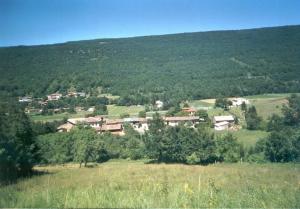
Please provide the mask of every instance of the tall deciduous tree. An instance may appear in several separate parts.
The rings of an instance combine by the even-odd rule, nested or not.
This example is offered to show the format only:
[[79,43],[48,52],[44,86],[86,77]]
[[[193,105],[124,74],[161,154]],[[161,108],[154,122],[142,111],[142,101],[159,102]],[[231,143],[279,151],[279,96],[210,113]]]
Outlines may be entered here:
[[34,134],[31,127],[31,123],[29,119],[22,109],[19,106],[12,103],[13,104],[1,105],[0,110],[0,175],[0,179],[5,180],[13,179],[21,175],[26,175],[30,174],[35,161],[36,153],[36,149],[34,137]]
[[261,117],[258,116],[255,106],[250,106],[252,107],[249,107],[245,114],[245,118],[247,125],[247,129],[251,130],[255,130],[259,128],[260,127]]

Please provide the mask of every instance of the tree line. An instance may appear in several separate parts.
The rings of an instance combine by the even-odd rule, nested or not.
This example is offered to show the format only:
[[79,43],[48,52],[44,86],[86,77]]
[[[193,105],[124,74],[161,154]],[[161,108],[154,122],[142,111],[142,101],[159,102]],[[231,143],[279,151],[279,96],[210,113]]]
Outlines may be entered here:
[[[155,114],[149,125],[149,129],[144,135],[140,135],[129,125],[125,125],[125,136],[117,136],[109,134],[98,134],[91,128],[80,126],[67,133],[55,133],[55,126],[62,122],[48,123],[32,123],[19,105],[6,104],[1,106],[0,113],[0,170],[1,180],[5,181],[30,174],[34,165],[39,164],[61,164],[75,162],[85,167],[89,161],[101,163],[113,158],[134,159],[148,159],[154,162],[197,164],[204,165],[219,162],[237,162],[241,161],[256,162],[300,162],[300,134],[299,130],[300,120],[300,96],[292,95],[288,98],[288,104],[282,108],[283,116],[273,115],[269,120],[267,128],[270,133],[268,137],[259,140],[254,147],[247,149],[230,133],[220,136],[210,131],[209,123],[199,125],[195,128],[190,128],[182,124],[175,127],[166,126],[159,114]],[[254,115],[254,111],[250,110],[249,114]]]

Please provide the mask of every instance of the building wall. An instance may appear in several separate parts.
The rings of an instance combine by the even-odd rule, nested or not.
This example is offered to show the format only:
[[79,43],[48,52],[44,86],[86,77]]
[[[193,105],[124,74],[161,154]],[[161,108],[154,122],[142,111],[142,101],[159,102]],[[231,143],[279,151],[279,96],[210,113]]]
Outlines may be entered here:
[[215,126],[214,129],[218,131],[226,130],[230,127],[228,125],[224,125],[222,126]]

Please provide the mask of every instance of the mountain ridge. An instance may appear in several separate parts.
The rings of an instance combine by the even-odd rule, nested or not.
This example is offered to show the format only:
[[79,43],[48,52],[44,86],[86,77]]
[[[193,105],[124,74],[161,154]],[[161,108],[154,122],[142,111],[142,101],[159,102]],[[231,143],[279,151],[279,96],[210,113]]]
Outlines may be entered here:
[[4,48],[21,47],[28,47],[43,46],[58,45],[72,43],[77,42],[92,41],[107,40],[124,39],[139,38],[143,38],[161,36],[181,35],[187,34],[202,33],[220,32],[224,32],[243,31],[252,30],[271,29],[275,28],[294,27],[299,27],[300,25],[300,24],[297,24],[293,25],[286,25],[276,26],[256,27],[252,28],[234,29],[230,29],[210,30],[200,31],[188,32],[168,33],[164,34],[160,34],[140,35],[135,36],[117,37],[97,38],[85,39],[81,39],[69,41],[53,43],[37,44],[23,44],[7,46],[0,46],[0,48]]
[[22,46],[0,48],[0,95],[13,96],[31,95],[40,97],[57,91],[66,92],[72,87],[80,91],[92,93],[100,89],[104,93],[109,93],[120,95],[123,104],[142,104],[151,102],[156,99],[167,100],[171,98],[180,100],[189,99],[196,99],[220,96],[239,96],[264,93],[300,92],[299,84],[300,78],[299,72],[300,66],[299,56],[300,52],[300,25],[253,29],[222,31],[195,32],[166,35],[146,36],[131,38],[105,39],[98,39],[82,41],[74,41],[52,45]]

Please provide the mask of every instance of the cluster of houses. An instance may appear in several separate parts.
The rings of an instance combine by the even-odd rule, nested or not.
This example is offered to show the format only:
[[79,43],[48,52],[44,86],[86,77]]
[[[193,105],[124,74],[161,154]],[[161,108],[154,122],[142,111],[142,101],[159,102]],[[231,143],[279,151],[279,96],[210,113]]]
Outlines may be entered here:
[[[135,130],[142,134],[148,129],[148,122],[153,118],[135,118],[113,119],[109,119],[102,116],[94,116],[96,117],[81,118],[77,118],[69,119],[66,124],[64,124],[58,127],[58,132],[69,132],[71,129],[80,124],[86,125],[95,128],[98,133],[109,132],[113,134],[120,135],[124,135],[124,125],[127,124],[131,125]],[[167,117],[163,117],[164,123],[169,126],[176,126],[182,123],[191,127],[195,127],[195,125],[205,120],[196,116],[197,109],[190,107],[186,107],[182,108],[182,112],[186,113],[187,116]],[[233,129],[235,122],[235,118],[231,115],[214,116],[212,120],[215,130],[218,131]],[[42,104],[47,104],[48,101],[56,101],[64,97],[86,97],[86,94],[82,92],[70,92],[66,95],[62,95],[61,93],[54,93],[47,96],[47,100],[38,102]],[[240,106],[244,103],[249,105],[249,100],[242,98],[231,98],[232,106],[236,107]],[[34,98],[30,97],[21,97],[18,102],[32,102]],[[164,106],[163,102],[158,100],[155,103],[156,108],[160,109]],[[89,111],[93,111],[93,107],[91,107]]]
[[76,97],[74,98],[81,97],[86,97],[86,94],[83,92],[68,92],[68,94],[64,96],[60,93],[55,93],[48,95],[47,96],[47,100],[50,101],[56,101],[63,97]]
[[[74,98],[81,97],[86,97],[86,93],[82,92],[70,92],[65,95],[64,95],[60,93],[55,93],[47,95],[47,100],[43,101],[45,105],[47,102],[48,101],[56,101],[62,98],[63,97],[76,97]],[[28,103],[33,101],[34,99],[32,97],[28,96],[23,96],[25,97],[19,97],[19,101],[20,103],[25,102],[27,102]],[[37,100],[42,100],[40,99],[39,99]]]
[[[69,132],[73,128],[78,125],[84,125],[89,126],[95,129],[98,133],[109,132],[116,135],[124,135],[124,125],[127,124],[132,126],[134,130],[142,134],[149,129],[148,122],[153,119],[151,117],[145,118],[134,118],[112,119],[105,118],[102,116],[97,116],[93,117],[83,118],[78,118],[68,119],[67,123],[64,124],[58,127],[58,132]],[[188,127],[193,127],[201,121],[205,121],[197,116],[181,116],[179,117],[163,117],[163,120],[166,125],[172,126],[176,126],[181,123],[190,126]]]
[[[66,123],[62,125],[57,128],[58,132],[68,132],[75,127],[79,125],[88,126],[92,127],[99,133],[109,132],[115,135],[120,135],[120,136],[124,135],[124,125],[127,124],[132,126],[132,128],[141,134],[148,130],[149,126],[149,121],[153,119],[149,117],[147,118],[134,118],[112,119],[105,118],[102,116],[94,116],[96,117],[80,118],[76,118],[68,119]],[[170,117],[163,117],[163,122],[164,120],[165,125],[172,126],[174,127],[180,125],[178,124],[183,124],[190,127],[193,127],[200,122],[204,122],[204,120],[198,116],[174,116]],[[235,118],[231,115],[226,116],[214,116],[213,119],[214,129],[218,131],[227,130],[234,126]]]
[[[55,93],[47,95],[47,99],[37,98],[33,98],[29,96],[19,97],[19,100],[17,100],[21,103],[30,103],[34,101],[38,102],[39,105],[44,106],[50,101],[56,101],[64,97],[68,98],[69,97],[76,97],[74,98],[81,97],[86,97],[86,93],[82,92],[70,92],[65,95],[64,95],[60,93]],[[25,112],[28,113],[41,113],[42,111],[42,109],[41,108],[35,109],[37,108],[27,107],[26,106]],[[54,113],[61,112],[62,109],[66,110],[69,108],[64,108],[60,109],[58,108],[53,110]]]

